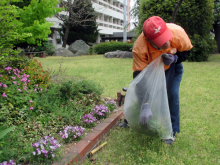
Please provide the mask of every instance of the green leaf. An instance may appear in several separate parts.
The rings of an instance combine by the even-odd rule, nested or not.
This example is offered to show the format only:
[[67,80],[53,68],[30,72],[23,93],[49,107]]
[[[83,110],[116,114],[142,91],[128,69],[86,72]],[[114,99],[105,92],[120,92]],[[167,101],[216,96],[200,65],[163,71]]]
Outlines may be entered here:
[[4,137],[4,136],[15,128],[15,126],[8,128],[7,129],[0,132],[0,139]]

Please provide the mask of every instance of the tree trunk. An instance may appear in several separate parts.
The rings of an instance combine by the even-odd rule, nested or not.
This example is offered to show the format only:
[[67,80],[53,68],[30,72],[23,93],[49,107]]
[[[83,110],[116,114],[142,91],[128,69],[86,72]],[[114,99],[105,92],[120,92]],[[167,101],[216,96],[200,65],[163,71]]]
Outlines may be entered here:
[[63,40],[63,43],[62,47],[66,48],[67,40],[69,34],[70,24],[71,23],[67,23],[66,29]]
[[175,8],[174,9],[173,14],[172,12],[172,17],[170,22],[173,23],[175,22],[175,17],[176,19],[177,12],[182,2],[182,0],[178,0],[178,1]]
[[215,34],[215,38],[218,50],[218,53],[220,53],[220,25],[216,24],[213,25],[213,26]]

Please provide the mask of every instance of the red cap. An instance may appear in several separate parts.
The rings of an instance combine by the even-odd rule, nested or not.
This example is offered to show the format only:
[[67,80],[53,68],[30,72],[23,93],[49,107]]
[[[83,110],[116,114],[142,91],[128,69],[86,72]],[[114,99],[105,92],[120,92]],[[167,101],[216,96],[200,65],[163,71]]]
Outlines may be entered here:
[[143,32],[146,38],[151,40],[154,44],[155,46],[160,47],[163,45],[173,37],[172,33],[171,32],[167,27],[165,21],[161,18],[157,16],[153,16],[144,21],[143,28]]

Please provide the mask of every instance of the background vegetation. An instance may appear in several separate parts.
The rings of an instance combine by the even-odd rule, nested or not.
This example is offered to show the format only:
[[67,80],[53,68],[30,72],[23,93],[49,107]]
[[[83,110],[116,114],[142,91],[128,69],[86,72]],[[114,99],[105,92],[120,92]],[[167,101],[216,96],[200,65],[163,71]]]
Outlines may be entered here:
[[[198,1],[196,0],[186,0],[181,3],[177,14],[175,23],[183,27],[189,36],[194,47],[191,52],[191,54],[189,57],[189,61],[196,61],[198,62],[207,60],[211,54],[215,52],[217,48],[214,38],[210,33],[213,28],[212,25],[214,19],[213,14],[213,1],[207,0]],[[139,22],[138,26],[136,30],[136,35],[138,35],[142,32],[142,28],[144,21],[150,17],[155,15],[159,16],[169,23],[171,19],[174,8],[178,0],[165,1],[157,0],[141,0],[140,5],[135,12],[139,11]],[[139,1],[136,2],[139,3]]]

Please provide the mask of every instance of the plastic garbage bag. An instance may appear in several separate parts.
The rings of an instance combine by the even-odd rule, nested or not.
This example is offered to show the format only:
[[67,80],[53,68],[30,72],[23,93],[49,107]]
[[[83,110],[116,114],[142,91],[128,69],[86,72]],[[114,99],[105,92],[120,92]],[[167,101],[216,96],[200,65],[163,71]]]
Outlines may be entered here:
[[[171,121],[168,102],[166,85],[166,81],[164,67],[161,56],[160,56],[152,62],[143,70],[139,74],[130,84],[125,97],[124,108],[123,113],[129,124],[129,125],[134,131],[151,136],[156,136],[162,139],[168,139],[173,138]],[[140,124],[140,117],[141,111],[146,103],[151,111],[152,115],[148,120],[146,125]]]

